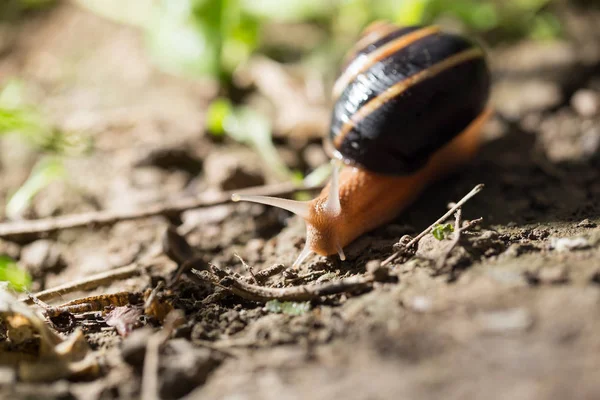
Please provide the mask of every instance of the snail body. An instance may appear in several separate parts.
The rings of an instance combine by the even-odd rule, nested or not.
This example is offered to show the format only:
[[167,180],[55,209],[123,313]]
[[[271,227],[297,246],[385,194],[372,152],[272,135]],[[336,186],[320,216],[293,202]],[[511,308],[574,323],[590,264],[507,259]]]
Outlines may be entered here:
[[346,65],[333,88],[334,105],[330,131],[325,147],[330,156],[349,166],[340,172],[336,166],[331,181],[315,200],[304,202],[260,196],[234,196],[234,200],[252,201],[284,208],[304,218],[307,224],[306,245],[293,265],[298,265],[313,252],[323,255],[337,254],[344,260],[343,248],[364,233],[390,221],[415,200],[427,186],[470,160],[477,150],[481,128],[491,113],[487,105],[490,87],[490,75],[482,48],[465,37],[442,32],[438,27],[399,27],[386,23],[375,23],[366,29],[356,45],[348,55]]

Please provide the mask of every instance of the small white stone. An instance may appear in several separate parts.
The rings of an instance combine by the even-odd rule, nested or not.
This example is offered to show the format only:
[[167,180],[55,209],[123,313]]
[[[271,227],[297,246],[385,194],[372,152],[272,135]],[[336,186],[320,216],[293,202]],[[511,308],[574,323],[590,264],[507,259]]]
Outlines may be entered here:
[[550,238],[550,247],[558,252],[563,252],[586,248],[590,245],[589,241],[585,238],[581,237],[574,237],[570,238]]
[[416,296],[411,299],[411,301],[410,305],[413,310],[419,312],[425,312],[429,311],[432,307],[432,302],[430,298],[423,296]]
[[571,105],[578,114],[583,117],[591,117],[598,114],[600,107],[600,96],[595,91],[587,89],[581,89],[575,93],[571,99]]

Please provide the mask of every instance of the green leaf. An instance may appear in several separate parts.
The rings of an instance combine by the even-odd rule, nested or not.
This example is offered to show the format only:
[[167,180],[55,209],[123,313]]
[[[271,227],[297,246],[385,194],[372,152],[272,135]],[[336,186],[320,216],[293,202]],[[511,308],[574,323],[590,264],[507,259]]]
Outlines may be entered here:
[[23,291],[29,288],[31,284],[32,279],[28,272],[20,268],[16,262],[11,258],[5,255],[0,255],[0,281],[4,281],[8,283],[13,289],[19,291]]
[[223,136],[225,133],[225,123],[226,119],[232,116],[233,111],[233,107],[231,103],[228,99],[224,98],[220,98],[213,101],[209,106],[207,112],[207,128],[210,134],[217,136]]
[[34,167],[30,175],[23,185],[11,196],[6,206],[6,216],[10,219],[18,219],[24,210],[28,208],[32,200],[37,193],[54,181],[61,179],[65,176],[66,172],[62,160],[52,157],[47,157],[41,159]]
[[275,313],[282,313],[288,315],[297,316],[302,315],[309,311],[310,311],[310,302],[281,302],[277,300],[269,300],[265,305],[268,312]]
[[261,25],[257,18],[253,17],[242,11],[238,0],[228,0],[224,9],[222,18],[221,31],[223,38],[221,52],[221,67],[224,73],[231,74],[241,64],[246,62],[259,45],[260,33]]
[[454,227],[450,224],[437,224],[432,230],[432,235],[438,240],[443,240],[447,237],[446,236],[453,232],[454,232]]
[[0,134],[15,133],[19,133],[32,139],[36,137],[44,134],[47,128],[43,125],[40,115],[35,110],[26,108],[4,108],[0,106]]

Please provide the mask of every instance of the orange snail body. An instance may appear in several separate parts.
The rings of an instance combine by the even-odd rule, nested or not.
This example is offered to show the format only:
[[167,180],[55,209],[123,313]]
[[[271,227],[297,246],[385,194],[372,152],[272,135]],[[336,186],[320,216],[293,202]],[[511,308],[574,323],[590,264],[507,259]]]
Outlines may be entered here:
[[415,200],[426,187],[470,160],[477,150],[481,128],[492,112],[486,106],[489,94],[490,78],[483,49],[464,37],[441,32],[438,27],[411,27],[399,28],[392,24],[376,23],[365,30],[355,49],[351,50],[347,65],[334,87],[335,103],[327,149],[330,154],[351,165],[339,172],[336,165],[331,181],[313,201],[303,202],[259,196],[234,196],[234,200],[251,201],[287,209],[304,218],[307,225],[306,245],[293,265],[297,265],[313,252],[322,255],[338,254],[344,259],[343,248],[364,233],[390,221]]

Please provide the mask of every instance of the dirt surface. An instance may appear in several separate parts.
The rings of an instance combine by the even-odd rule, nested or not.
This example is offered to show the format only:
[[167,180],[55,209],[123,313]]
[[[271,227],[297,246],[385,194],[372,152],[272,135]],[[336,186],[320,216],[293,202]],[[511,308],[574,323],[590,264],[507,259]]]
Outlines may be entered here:
[[[386,259],[402,236],[418,234],[479,182],[486,188],[463,208],[463,219],[484,218],[477,227],[469,229],[440,269],[438,259],[453,237],[439,241],[429,234],[420,241],[416,256],[401,258],[390,266],[388,278],[369,289],[313,300],[308,310],[295,315],[274,312],[263,304],[228,294],[214,297],[214,287],[187,274],[160,295],[186,316],[160,351],[158,389],[164,398],[296,399],[305,398],[382,399],[386,398],[443,399],[592,399],[600,397],[600,226],[600,10],[567,10],[565,26],[571,39],[552,43],[526,42],[490,50],[495,79],[493,103],[499,112],[485,129],[486,140],[479,155],[465,170],[429,188],[418,202],[392,223],[363,236],[346,249],[347,261],[313,256],[298,270],[272,276],[265,285],[276,287],[328,282],[365,273],[368,261]],[[18,76],[30,84],[31,93],[59,126],[91,132],[96,149],[92,155],[69,160],[69,181],[54,183],[37,196],[26,217],[37,218],[101,209],[133,209],[194,193],[235,189],[275,181],[250,148],[211,138],[204,131],[204,111],[218,88],[208,82],[193,83],[156,72],[144,53],[142,39],[134,30],[111,23],[68,4],[29,19],[16,29],[9,49],[0,57],[0,77]],[[303,245],[304,223],[284,212],[258,205],[230,204],[184,212],[177,218],[158,217],[97,228],[65,230],[34,241],[0,241],[0,252],[18,258],[33,274],[35,292],[144,259],[150,272],[89,291],[71,293],[51,302],[55,304],[86,296],[123,291],[141,292],[171,278],[178,265],[160,251],[165,229],[173,223],[201,261],[248,276],[236,253],[257,272],[276,264],[291,265]],[[0,398],[138,398],[141,394],[144,356],[149,337],[162,324],[147,318],[125,339],[97,313],[91,313],[83,325],[86,340],[101,360],[100,374],[91,379],[37,383],[0,381]],[[13,139],[1,137],[0,142],[0,199],[5,200],[26,178],[35,156]],[[304,168],[323,157],[317,138],[288,142],[282,137],[276,141],[286,162]]]

